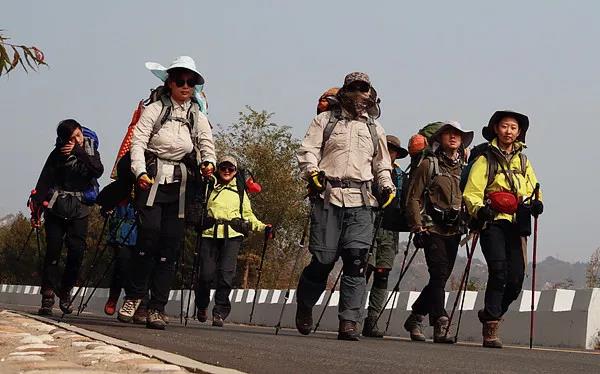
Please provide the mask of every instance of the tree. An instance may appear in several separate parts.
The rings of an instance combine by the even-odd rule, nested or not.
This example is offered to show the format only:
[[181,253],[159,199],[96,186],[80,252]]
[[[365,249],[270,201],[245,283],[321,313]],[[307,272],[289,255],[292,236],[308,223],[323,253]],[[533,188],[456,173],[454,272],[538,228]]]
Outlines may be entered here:
[[600,248],[597,248],[592,254],[588,263],[586,271],[586,286],[590,288],[600,287]]
[[28,67],[35,71],[41,65],[46,65],[44,53],[41,50],[34,46],[19,45],[8,42],[10,38],[3,35],[2,32],[5,30],[0,30],[0,76],[8,74],[20,64],[25,71],[28,72]]

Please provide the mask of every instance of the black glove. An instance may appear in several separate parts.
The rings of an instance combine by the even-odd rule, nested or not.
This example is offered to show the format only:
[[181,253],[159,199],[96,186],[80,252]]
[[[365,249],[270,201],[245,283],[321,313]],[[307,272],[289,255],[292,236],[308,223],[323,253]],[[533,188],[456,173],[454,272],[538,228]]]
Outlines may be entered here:
[[428,236],[429,235],[427,231],[422,231],[415,233],[413,239],[413,245],[417,248],[425,248],[425,244]]
[[230,226],[236,231],[244,235],[244,236],[248,236],[251,230],[251,226],[249,222],[241,219],[242,218],[235,218],[231,220]]
[[531,209],[530,207],[531,213],[531,215],[535,218],[536,218],[543,213],[544,207],[542,201],[538,200],[533,200],[531,204]]
[[381,190],[379,199],[378,203],[380,208],[383,209],[387,208],[392,202],[395,197],[395,193],[393,192],[392,188],[388,187],[383,187]]
[[215,218],[214,218],[210,216],[205,216],[202,223],[201,228],[202,231],[212,228],[214,226],[216,222]]
[[264,232],[266,240],[267,239],[274,239],[275,235],[275,231],[272,225],[271,224],[267,224],[265,227]]
[[483,223],[493,221],[496,215],[496,213],[493,209],[486,205],[478,210],[477,215],[478,220]]
[[315,171],[310,174],[310,175],[308,179],[308,183],[310,190],[316,193],[320,193],[324,191],[326,186],[326,179],[325,172],[323,171]]

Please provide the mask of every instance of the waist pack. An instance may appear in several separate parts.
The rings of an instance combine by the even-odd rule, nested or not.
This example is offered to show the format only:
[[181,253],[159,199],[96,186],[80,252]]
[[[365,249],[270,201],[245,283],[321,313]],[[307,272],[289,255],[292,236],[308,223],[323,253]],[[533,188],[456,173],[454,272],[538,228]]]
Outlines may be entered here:
[[50,213],[58,217],[65,219],[72,219],[83,218],[89,215],[89,206],[82,204],[83,192],[74,192],[55,190],[52,195],[47,207]]
[[496,211],[501,213],[508,214],[514,214],[517,210],[519,203],[516,195],[511,192],[505,191],[498,191],[487,194],[487,200],[491,208]]
[[427,213],[431,218],[435,224],[446,226],[456,226],[460,221],[460,210],[456,209],[442,209],[438,207],[428,203],[427,208]]

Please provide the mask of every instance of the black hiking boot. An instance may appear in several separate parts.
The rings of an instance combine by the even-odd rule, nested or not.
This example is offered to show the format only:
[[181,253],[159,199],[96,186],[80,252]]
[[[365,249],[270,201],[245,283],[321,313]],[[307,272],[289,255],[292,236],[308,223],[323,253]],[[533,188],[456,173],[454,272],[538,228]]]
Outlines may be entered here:
[[304,307],[297,303],[297,310],[295,319],[296,327],[299,332],[304,335],[309,335],[313,328],[313,323],[312,308]]
[[223,317],[219,314],[217,313],[213,313],[213,317],[212,326],[219,327],[223,327],[224,325],[224,321]]
[[423,333],[423,327],[422,323],[424,319],[424,316],[415,313],[411,313],[404,324],[404,329],[410,333],[410,337],[412,341],[418,341],[422,342],[426,341],[425,335]]
[[52,316],[53,314],[53,307],[55,303],[55,297],[54,292],[50,291],[45,291],[42,293],[42,297],[41,306],[38,311],[38,315],[43,316]]
[[357,323],[355,321],[345,320],[340,320],[337,340],[356,341],[360,341],[360,335],[358,329]]
[[68,291],[62,291],[58,294],[59,298],[59,307],[60,309],[65,315],[70,314],[73,312],[73,307],[71,299],[71,290],[66,290]]
[[364,322],[363,330],[362,331],[362,335],[366,337],[380,338],[384,338],[384,333],[382,331],[378,330],[378,327],[376,323],[377,319],[376,315],[371,317],[367,317]]
[[448,335],[449,325],[449,320],[447,316],[443,316],[438,318],[434,325],[434,335],[433,337],[434,343],[453,344],[455,343],[454,338]]
[[206,308],[198,308],[197,311],[196,316],[199,322],[203,323],[207,321],[208,319],[208,309]]

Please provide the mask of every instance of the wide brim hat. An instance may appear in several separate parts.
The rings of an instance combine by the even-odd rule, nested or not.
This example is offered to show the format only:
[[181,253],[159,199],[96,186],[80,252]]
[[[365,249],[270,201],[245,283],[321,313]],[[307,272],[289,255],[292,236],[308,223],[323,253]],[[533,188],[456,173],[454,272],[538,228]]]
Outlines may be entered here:
[[472,131],[464,130],[459,122],[455,121],[444,121],[442,126],[433,134],[431,138],[435,141],[439,143],[439,138],[443,132],[450,128],[457,130],[461,133],[462,137],[461,143],[463,148],[469,147],[473,140],[474,136],[474,132]]
[[386,135],[386,139],[387,143],[389,149],[390,146],[394,148],[398,153],[398,159],[402,159],[408,156],[409,153],[407,149],[403,148],[401,145],[400,139],[398,137],[391,135]]
[[163,81],[165,81],[168,75],[169,71],[176,68],[180,68],[188,70],[198,75],[199,79],[199,85],[203,85],[205,81],[202,75],[198,70],[196,66],[195,62],[191,57],[187,56],[179,56],[167,67],[155,62],[146,62],[145,66],[156,76]]
[[495,112],[490,119],[487,126],[482,128],[482,136],[488,141],[492,141],[496,136],[494,129],[495,125],[499,123],[502,118],[509,117],[515,118],[519,126],[520,133],[517,140],[525,143],[526,133],[529,127],[529,118],[524,114],[508,110],[501,110]]

